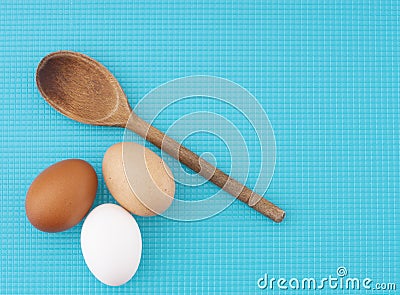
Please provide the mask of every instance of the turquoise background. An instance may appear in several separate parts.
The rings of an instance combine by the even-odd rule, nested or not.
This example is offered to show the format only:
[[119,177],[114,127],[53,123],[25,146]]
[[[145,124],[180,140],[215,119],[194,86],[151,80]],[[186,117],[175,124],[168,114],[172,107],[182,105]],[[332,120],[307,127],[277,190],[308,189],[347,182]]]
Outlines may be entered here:
[[[0,252],[0,294],[183,294],[187,293],[274,294],[309,293],[304,291],[259,290],[257,280],[266,273],[274,277],[324,277],[335,274],[338,266],[345,266],[351,276],[370,277],[376,282],[395,282],[400,289],[399,230],[400,136],[399,51],[400,1],[144,1],[34,1],[2,1],[0,5],[0,171]],[[54,111],[40,96],[35,86],[34,76],[37,63],[47,53],[62,49],[80,51],[98,59],[115,74],[133,104],[150,90],[174,78],[192,75],[213,75],[230,79],[248,89],[265,108],[275,132],[277,148],[277,164],[267,197],[288,211],[286,221],[277,225],[237,202],[215,217],[199,222],[177,222],[158,217],[137,219],[143,235],[143,258],[138,272],[129,284],[116,288],[103,285],[90,274],[81,255],[79,240],[82,223],[67,232],[52,234],[39,232],[28,223],[24,210],[25,193],[34,177],[50,164],[65,158],[81,158],[91,162],[99,175],[100,181],[96,204],[113,201],[101,177],[101,163],[104,152],[111,145],[122,140],[124,130],[88,126],[71,121]],[[189,146],[199,152],[212,151],[224,161],[226,157],[217,140],[188,141]],[[362,294],[367,291],[325,290],[315,291],[319,294]],[[196,191],[177,185],[177,197],[184,198]],[[239,130],[249,130],[247,125],[230,113]],[[176,120],[191,105],[183,105],[172,113]],[[206,185],[198,194],[210,194],[215,187]],[[372,294],[396,294],[392,292],[368,291]],[[256,150],[250,155],[255,163],[258,159]],[[167,127],[161,121],[157,126],[164,131]],[[249,145],[253,146],[253,137],[249,136]]]

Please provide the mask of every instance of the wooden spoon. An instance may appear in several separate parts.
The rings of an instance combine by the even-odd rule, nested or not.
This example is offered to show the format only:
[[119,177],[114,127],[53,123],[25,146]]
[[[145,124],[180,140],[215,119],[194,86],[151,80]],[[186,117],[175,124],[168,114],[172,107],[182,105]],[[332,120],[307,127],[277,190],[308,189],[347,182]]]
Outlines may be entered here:
[[125,94],[115,77],[102,64],[87,56],[79,53],[67,51],[60,51],[49,54],[42,59],[37,68],[36,77],[37,86],[44,99],[55,109],[67,117],[86,124],[127,128],[133,131],[204,177],[249,206],[276,222],[281,222],[285,215],[284,211],[223,172],[137,116],[132,111]]

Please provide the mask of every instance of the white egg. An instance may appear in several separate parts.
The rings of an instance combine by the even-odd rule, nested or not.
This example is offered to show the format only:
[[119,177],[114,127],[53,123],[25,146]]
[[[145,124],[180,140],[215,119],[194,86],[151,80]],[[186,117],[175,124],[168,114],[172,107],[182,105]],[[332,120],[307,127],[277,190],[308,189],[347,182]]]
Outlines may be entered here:
[[137,271],[140,262],[142,250],[142,240],[139,227],[133,216],[127,211],[118,205],[112,204],[103,204],[92,210],[86,219],[82,227],[81,236],[81,248],[84,259],[89,269],[98,280],[105,284],[112,286],[119,286],[129,281]]

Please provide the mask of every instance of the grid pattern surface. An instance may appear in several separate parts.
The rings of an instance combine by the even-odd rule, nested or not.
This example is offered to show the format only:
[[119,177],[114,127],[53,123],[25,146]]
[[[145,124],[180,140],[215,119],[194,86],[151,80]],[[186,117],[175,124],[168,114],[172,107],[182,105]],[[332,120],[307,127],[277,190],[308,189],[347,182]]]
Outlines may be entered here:
[[[375,282],[397,282],[400,289],[399,187],[400,179],[400,87],[400,2],[395,0],[365,1],[223,1],[216,0],[118,1],[107,0],[87,1],[17,1],[5,0],[0,3],[0,171],[0,294],[184,294],[193,293],[264,294],[292,293],[275,289],[259,290],[257,280],[266,273],[271,277],[324,277],[335,274],[338,266],[345,266],[351,276],[372,278]],[[172,79],[192,75],[214,75],[232,80],[250,91],[267,112],[275,133],[277,152],[275,173],[266,196],[288,212],[284,223],[277,225],[237,202],[215,217],[199,222],[177,222],[158,217],[137,219],[143,235],[143,256],[139,270],[132,281],[119,288],[108,287],[95,280],[85,265],[80,250],[79,237],[82,223],[67,232],[52,234],[41,233],[31,226],[25,217],[24,202],[27,188],[38,173],[53,162],[68,158],[81,158],[90,162],[98,172],[100,181],[96,204],[114,202],[101,178],[101,161],[106,148],[123,139],[123,130],[83,125],[63,117],[46,104],[35,87],[34,74],[38,62],[47,53],[62,49],[83,52],[99,60],[115,74],[127,94],[132,105],[152,89]],[[197,152],[213,152],[218,163],[228,169],[226,149],[216,137],[200,134],[186,143]],[[257,142],[240,116],[215,106],[208,106],[225,115],[243,132],[250,149],[250,162],[257,166]],[[200,97],[196,105],[177,105],[157,121],[157,127],[164,130],[192,107],[202,108]],[[215,188],[209,184],[196,191],[178,184],[177,197],[182,199],[211,194]],[[362,294],[363,291],[332,290],[325,288],[318,294]],[[250,173],[249,184],[256,176]],[[373,294],[388,294],[377,290]]]

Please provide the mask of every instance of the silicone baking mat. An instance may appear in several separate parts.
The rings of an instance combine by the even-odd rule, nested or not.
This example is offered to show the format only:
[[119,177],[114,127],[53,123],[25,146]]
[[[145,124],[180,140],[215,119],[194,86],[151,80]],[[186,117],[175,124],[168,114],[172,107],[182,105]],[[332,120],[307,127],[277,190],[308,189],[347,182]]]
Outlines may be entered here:
[[[365,282],[371,294],[394,294],[399,291],[377,289],[400,288],[399,188],[400,178],[399,132],[400,112],[399,78],[400,6],[399,1],[157,1],[13,1],[0,2],[0,135],[1,145],[0,248],[0,294],[178,294],[201,293],[254,294],[291,294],[312,292],[301,285],[303,278],[315,279],[319,285],[323,278],[359,278],[360,288],[331,287],[327,284],[313,292],[317,294],[366,294]],[[88,126],[70,120],[57,113],[41,98],[35,86],[34,74],[37,64],[45,54],[62,49],[83,52],[100,61],[115,74],[133,105],[149,91],[170,80],[191,75],[210,75],[229,79],[245,88],[256,97],[268,115],[276,137],[276,168],[266,196],[286,210],[288,215],[283,223],[275,224],[238,202],[212,218],[196,222],[178,222],[161,217],[137,218],[143,237],[143,256],[138,272],[128,284],[115,288],[103,285],[90,274],[81,255],[79,239],[82,223],[67,232],[52,234],[39,232],[28,223],[24,210],[25,194],[31,182],[39,172],[54,162],[68,158],[81,158],[90,162],[97,171],[100,181],[95,205],[113,201],[101,177],[101,163],[104,152],[112,144],[123,140],[123,130]],[[229,160],[218,139],[203,135],[186,143],[197,152],[211,152],[222,166]],[[257,166],[259,154],[249,128],[239,115],[211,105],[231,120],[238,129],[250,133],[245,138],[249,146],[250,164]],[[211,194],[215,188],[211,185],[195,190],[178,184],[176,197],[182,199]],[[168,120],[177,120],[194,105],[181,103],[168,114]],[[278,287],[277,280],[286,278],[286,290]],[[249,172],[248,185],[254,184],[257,176]],[[157,122],[156,126],[166,131],[165,119]]]

